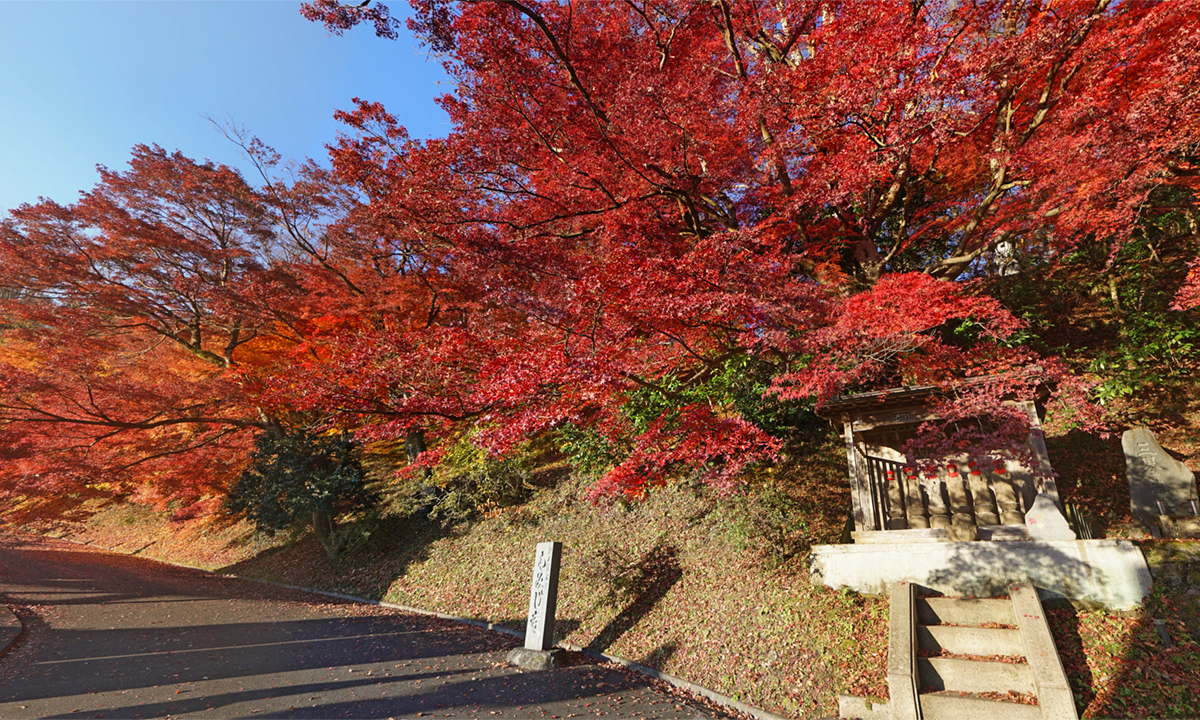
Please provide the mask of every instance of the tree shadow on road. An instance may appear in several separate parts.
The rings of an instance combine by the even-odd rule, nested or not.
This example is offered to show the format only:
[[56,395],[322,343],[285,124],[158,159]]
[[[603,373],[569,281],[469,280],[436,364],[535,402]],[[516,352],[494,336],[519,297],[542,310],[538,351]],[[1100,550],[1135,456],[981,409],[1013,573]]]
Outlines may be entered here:
[[431,545],[453,533],[453,528],[420,516],[403,518],[387,518],[372,530],[373,539],[351,548],[336,558],[329,558],[310,532],[301,534],[290,541],[259,553],[253,557],[216,569],[217,573],[259,578],[293,585],[335,590],[374,600],[383,600],[393,581],[406,573],[409,567],[427,560]]
[[[155,702],[90,712],[88,717],[153,718],[187,714],[216,717],[311,718],[340,717],[413,717],[421,715],[481,716],[542,718],[546,716],[597,715],[671,718],[726,717],[730,715],[708,706],[702,711],[681,697],[665,694],[642,676],[607,667],[579,655],[582,660],[550,673],[524,673],[477,667],[438,668],[436,672],[407,672],[402,668],[390,676],[366,676],[365,670],[320,681],[279,686],[262,684],[254,688],[252,677],[235,689],[206,693],[184,693]],[[65,711],[44,715],[50,717],[76,717],[80,714]]]
[[[519,639],[439,618],[411,614],[211,574],[45,540],[0,548],[0,588],[19,609],[30,634],[0,661],[0,717],[101,717],[146,718],[188,713],[217,717],[246,716],[277,717],[406,716],[443,710],[537,717],[606,710],[616,716],[696,717],[701,712],[660,691],[648,679],[603,665],[582,656],[554,673],[523,673],[503,660]],[[612,627],[614,633],[661,596],[652,589],[661,581],[668,588],[680,575],[672,550],[647,556],[644,590]]]

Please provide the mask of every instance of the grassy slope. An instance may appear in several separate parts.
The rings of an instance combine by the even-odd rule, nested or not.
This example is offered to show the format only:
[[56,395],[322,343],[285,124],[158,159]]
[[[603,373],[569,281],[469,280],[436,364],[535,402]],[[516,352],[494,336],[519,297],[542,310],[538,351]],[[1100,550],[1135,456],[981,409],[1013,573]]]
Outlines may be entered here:
[[[687,487],[665,488],[640,505],[597,508],[578,502],[586,483],[569,477],[535,494],[529,502],[449,530],[430,523],[391,523],[370,543],[334,562],[328,559],[309,533],[266,539],[241,523],[222,525],[203,520],[176,522],[148,508],[123,504],[93,505],[74,521],[41,525],[41,530],[131,552],[254,577],[356,594],[523,627],[533,544],[553,538],[565,543],[559,611],[559,639],[639,661],[774,712],[798,717],[833,716],[839,691],[887,697],[885,674],[887,609],[885,599],[831,591],[808,583],[804,540],[829,541],[838,533],[839,500],[848,490],[839,474],[842,457],[833,443],[793,463],[782,483],[800,490],[789,509],[804,520],[784,527],[792,533],[786,540],[767,532],[780,528],[764,521],[772,508],[752,499],[721,500]],[[1053,610],[1048,613],[1083,717],[1200,717],[1200,602],[1200,542],[1144,542],[1146,552],[1161,582],[1144,613],[1130,617],[1095,611]],[[1051,437],[1051,457],[1061,469],[1063,493],[1091,507],[1097,527],[1120,530],[1120,504],[1109,496],[1123,485],[1123,460],[1111,442],[1063,436]],[[1165,618],[1177,646],[1164,650],[1151,621]]]
[[579,501],[587,483],[570,477],[535,494],[529,502],[448,531],[428,522],[394,522],[380,530],[384,537],[332,562],[308,533],[271,539],[257,536],[242,523],[222,526],[202,521],[173,522],[152,510],[121,504],[92,508],[85,521],[42,525],[43,531],[130,552],[248,576],[350,593],[523,627],[534,543],[552,539],[565,543],[558,615],[560,640],[636,660],[777,713],[802,717],[835,715],[837,692],[885,696],[887,601],[810,585],[803,542],[812,537],[827,541],[838,535],[847,490],[836,451],[819,462],[804,458],[811,493],[789,502],[807,517],[791,526],[792,537],[783,539],[762,526],[765,509],[749,500],[722,500],[690,487],[665,488],[644,503],[600,508]]

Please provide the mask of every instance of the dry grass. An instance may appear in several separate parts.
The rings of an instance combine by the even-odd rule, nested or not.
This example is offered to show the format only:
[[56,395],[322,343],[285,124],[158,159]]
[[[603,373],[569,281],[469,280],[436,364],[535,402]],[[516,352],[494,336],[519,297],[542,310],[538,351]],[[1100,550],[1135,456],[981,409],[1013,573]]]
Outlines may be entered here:
[[802,453],[755,479],[759,491],[729,498],[714,497],[704,488],[687,484],[663,488],[642,503],[597,507],[581,501],[587,481],[565,476],[520,506],[495,510],[473,522],[446,529],[430,522],[392,519],[377,529],[381,536],[337,560],[329,560],[310,534],[266,538],[242,523],[221,523],[203,519],[172,522],[166,515],[136,506],[89,501],[71,521],[44,523],[34,529],[119,550],[249,576],[365,596],[523,627],[534,544],[555,539],[565,543],[558,615],[559,640],[618,655],[679,676],[758,707],[792,717],[834,716],[839,691],[886,698],[887,600],[831,590],[809,583],[807,556],[810,544],[836,541],[844,521],[848,495],[842,454],[834,441]]
[[[493,510],[475,521],[447,528],[426,521],[391,519],[378,526],[374,539],[338,560],[329,560],[309,533],[263,537],[244,524],[201,519],[175,521],[151,509],[82,497],[65,520],[33,526],[42,532],[211,569],[387,600],[522,627],[534,543],[559,539],[565,546],[559,613],[559,640],[616,654],[679,676],[764,709],[794,717],[834,716],[838,692],[886,698],[887,599],[832,591],[808,582],[809,544],[837,541],[848,499],[843,453],[835,440],[793,452],[789,460],[750,479],[755,492],[721,499],[687,483],[658,490],[645,503],[596,508],[581,501],[587,482],[550,467],[545,485],[526,504]],[[1048,612],[1081,714],[1086,717],[1200,717],[1199,597],[1179,587],[1159,589],[1142,614],[1129,618],[1103,612],[1059,610]],[[1128,493],[1119,441],[1063,432],[1047,438],[1063,496],[1084,508],[1099,536],[1129,534]],[[1168,451],[1195,466],[1198,406],[1195,394],[1173,397],[1178,414],[1161,422],[1144,406],[1139,409]],[[1183,563],[1196,553],[1168,553],[1167,545],[1148,543],[1144,548],[1153,563]],[[1151,619],[1165,618],[1176,644],[1170,652],[1161,647]],[[26,521],[32,516],[19,506],[7,514]]]

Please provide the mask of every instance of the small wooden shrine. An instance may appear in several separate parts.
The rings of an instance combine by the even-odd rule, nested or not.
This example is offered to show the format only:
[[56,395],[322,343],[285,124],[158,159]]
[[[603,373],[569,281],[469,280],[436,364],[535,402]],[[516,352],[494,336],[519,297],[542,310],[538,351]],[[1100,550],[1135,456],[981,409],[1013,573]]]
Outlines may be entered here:
[[[915,435],[919,424],[937,416],[928,410],[928,403],[941,392],[937,387],[919,386],[835,397],[826,403],[819,414],[843,425],[852,494],[855,543],[876,542],[956,540],[1029,540],[1025,516],[1039,494],[1045,495],[1062,509],[1054,479],[1038,476],[1014,459],[983,468],[966,456],[941,458],[938,472],[923,472],[909,466],[900,448]],[[1008,402],[1025,411],[1030,419],[1031,431],[1026,442],[1034,457],[1048,469],[1050,465],[1034,400],[1013,400]]]

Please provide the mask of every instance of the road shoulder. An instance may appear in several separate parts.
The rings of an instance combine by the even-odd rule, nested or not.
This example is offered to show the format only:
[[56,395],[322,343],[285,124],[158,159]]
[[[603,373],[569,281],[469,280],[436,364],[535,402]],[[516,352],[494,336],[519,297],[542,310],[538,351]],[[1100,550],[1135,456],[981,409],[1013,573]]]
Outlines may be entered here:
[[0,655],[7,651],[10,646],[14,643],[21,633],[23,629],[22,623],[8,606],[0,605]]

